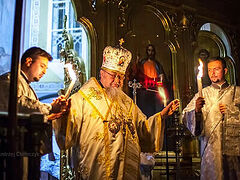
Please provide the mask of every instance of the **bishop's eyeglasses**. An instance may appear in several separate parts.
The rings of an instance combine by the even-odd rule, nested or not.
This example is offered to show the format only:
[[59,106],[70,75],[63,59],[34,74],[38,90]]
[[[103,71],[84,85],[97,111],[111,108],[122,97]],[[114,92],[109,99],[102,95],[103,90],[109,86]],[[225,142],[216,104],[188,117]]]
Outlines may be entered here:
[[113,80],[115,80],[117,78],[120,80],[124,80],[125,79],[125,75],[117,73],[111,73],[104,69],[101,69],[108,74],[111,78]]

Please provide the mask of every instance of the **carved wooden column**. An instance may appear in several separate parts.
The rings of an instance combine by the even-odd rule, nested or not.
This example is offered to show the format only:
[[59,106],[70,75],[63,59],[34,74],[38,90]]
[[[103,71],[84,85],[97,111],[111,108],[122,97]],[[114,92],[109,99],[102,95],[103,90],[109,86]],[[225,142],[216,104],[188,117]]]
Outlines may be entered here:
[[[178,52],[177,56],[178,64],[178,69],[181,69],[181,72],[178,72],[179,88],[179,93],[181,100],[182,104],[182,108],[185,108],[194,95],[195,89],[195,85],[194,62],[194,58],[193,54],[196,43],[197,34],[196,31],[197,25],[193,13],[189,10],[182,9],[182,10],[178,12],[172,17],[172,21],[174,26],[174,34],[175,38],[178,43]],[[192,138],[191,134],[187,132],[182,140],[182,150],[183,162],[190,166],[192,165],[192,157],[197,155],[199,150],[198,143],[196,140]]]

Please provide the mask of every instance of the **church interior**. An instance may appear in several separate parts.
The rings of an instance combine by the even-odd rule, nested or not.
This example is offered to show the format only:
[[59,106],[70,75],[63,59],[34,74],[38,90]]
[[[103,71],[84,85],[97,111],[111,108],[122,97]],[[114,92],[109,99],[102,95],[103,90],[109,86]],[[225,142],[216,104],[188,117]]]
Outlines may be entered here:
[[[64,0],[72,5],[72,16],[68,16],[64,21],[64,16],[69,11],[62,11],[61,15],[55,12],[56,7],[62,10],[57,0],[33,0],[16,0],[13,8],[5,1],[0,4],[1,8],[6,10],[0,13],[1,35],[0,49],[5,47],[5,52],[0,51],[1,67],[5,57],[12,60],[8,66],[11,73],[11,84],[8,113],[0,112],[0,131],[1,138],[0,145],[0,158],[10,157],[8,148],[17,150],[19,155],[15,154],[13,158],[9,158],[5,163],[0,165],[0,179],[13,179],[17,175],[21,176],[25,170],[20,163],[14,163],[23,157],[19,151],[25,151],[25,148],[35,148],[39,139],[39,127],[43,117],[34,115],[17,115],[16,105],[17,77],[20,56],[29,45],[40,46],[56,54],[54,62],[66,58],[68,49],[72,49],[73,56],[78,52],[79,57],[73,58],[79,69],[83,60],[85,64],[85,77],[81,77],[78,87],[91,77],[99,77],[99,71],[101,67],[104,48],[109,45],[116,46],[121,41],[121,45],[132,53],[132,59],[127,71],[122,91],[134,99],[134,89],[132,84],[134,79],[132,71],[138,62],[146,56],[146,47],[151,43],[155,48],[155,60],[162,65],[166,81],[162,83],[168,87],[168,101],[178,98],[181,103],[177,113],[170,117],[165,129],[163,150],[155,154],[155,165],[151,173],[151,179],[155,180],[160,179],[192,179],[200,179],[200,165],[201,161],[200,154],[199,140],[190,133],[183,124],[181,115],[182,111],[198,91],[197,77],[196,73],[199,63],[200,53],[204,48],[210,57],[220,56],[226,60],[228,69],[227,80],[230,85],[239,85],[240,81],[240,20],[238,0],[224,0],[220,1],[214,0],[150,0]],[[65,77],[51,76],[51,74],[58,74],[58,67],[53,68],[49,67],[48,76],[41,85],[33,85],[37,89],[44,88],[43,93],[53,86],[53,90],[49,96],[56,94],[70,80]],[[66,170],[68,163],[68,151],[60,152],[57,175],[47,170],[43,179],[70,179],[71,173]],[[40,158],[38,157],[28,165],[28,179],[40,179]],[[69,24],[74,24],[76,20],[86,34],[79,37],[70,37],[75,30],[76,25],[71,29]],[[58,21],[63,30],[59,31],[51,31],[52,35],[47,35],[49,21]],[[60,43],[51,44],[55,38],[54,33],[58,35]],[[51,12],[51,19],[47,12],[50,1],[52,3]],[[12,20],[12,33],[8,28],[8,22]],[[7,16],[2,13],[8,13],[7,22],[2,20]],[[36,119],[36,124],[28,124]],[[80,45],[76,46],[73,44],[78,41]],[[136,101],[142,97],[137,95]],[[34,43],[34,36],[38,43]],[[52,83],[44,86],[43,83]],[[34,24],[38,22],[43,25]],[[28,25],[30,29],[26,31]],[[12,169],[16,169],[13,174]],[[31,121],[25,122],[26,119]]]

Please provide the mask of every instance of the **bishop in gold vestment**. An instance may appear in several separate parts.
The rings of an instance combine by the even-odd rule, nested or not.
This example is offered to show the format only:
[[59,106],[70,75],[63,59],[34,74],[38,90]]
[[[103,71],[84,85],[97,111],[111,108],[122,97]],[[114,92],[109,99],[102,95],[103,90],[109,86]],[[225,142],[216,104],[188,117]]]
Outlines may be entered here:
[[141,111],[125,93],[118,88],[123,81],[126,68],[131,58],[130,52],[122,48],[105,47],[103,63],[101,70],[101,78],[99,82],[93,77],[76,93],[71,98],[71,108],[67,120],[63,118],[53,123],[56,135],[56,139],[61,149],[73,147],[73,161],[74,169],[77,175],[77,179],[97,179],[101,180],[106,179],[121,179],[134,180],[139,179],[140,175],[139,162],[141,150],[145,152],[150,152],[159,151],[162,145],[164,122],[162,117],[173,112],[179,105],[178,99],[172,102],[162,111],[152,116],[147,120],[145,115]]

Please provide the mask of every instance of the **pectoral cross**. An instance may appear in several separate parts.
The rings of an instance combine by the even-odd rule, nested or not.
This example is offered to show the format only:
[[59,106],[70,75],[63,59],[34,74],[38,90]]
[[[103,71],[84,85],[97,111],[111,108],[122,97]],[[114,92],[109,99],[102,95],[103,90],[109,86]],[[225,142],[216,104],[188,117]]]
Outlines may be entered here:
[[141,88],[142,85],[141,84],[136,82],[136,79],[132,80],[134,81],[129,81],[128,84],[129,87],[133,88],[133,98],[135,105],[136,103],[136,98],[137,90],[136,92],[137,88]]

